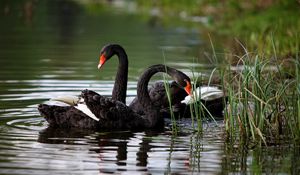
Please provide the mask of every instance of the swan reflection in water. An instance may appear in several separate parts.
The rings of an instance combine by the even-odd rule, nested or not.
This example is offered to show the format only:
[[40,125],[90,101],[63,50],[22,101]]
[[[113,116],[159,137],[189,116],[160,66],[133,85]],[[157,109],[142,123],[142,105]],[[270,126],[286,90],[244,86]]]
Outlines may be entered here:
[[[99,161],[95,162],[99,168],[100,172],[113,173],[117,171],[130,171],[130,169],[134,167],[136,171],[137,166],[139,171],[150,171],[150,170],[154,163],[156,167],[161,167],[162,171],[170,169],[171,161],[179,161],[177,160],[171,160],[170,156],[173,150],[172,150],[170,145],[175,144],[169,139],[173,137],[167,135],[168,139],[160,140],[167,132],[163,129],[158,131],[148,130],[140,132],[138,131],[134,132],[128,131],[106,131],[96,132],[92,130],[86,130],[75,128],[70,129],[49,127],[39,133],[38,142],[42,143],[53,144],[52,146],[62,148],[58,145],[63,145],[63,150],[59,149],[60,153],[59,155],[65,155],[63,151],[69,151],[73,149],[73,155],[76,150],[80,156],[84,151],[82,145],[88,145],[88,152],[85,153],[91,155],[97,154]],[[189,167],[185,164],[189,159],[189,154],[186,154],[185,160],[182,164],[185,170],[183,171],[188,171]],[[179,168],[182,172],[182,167],[176,167],[172,170]],[[188,149],[184,150],[180,150],[188,153]],[[80,144],[80,148],[76,146]],[[159,139],[158,143],[156,139]],[[59,157],[57,158],[61,161]],[[77,147],[73,148],[73,146]]]

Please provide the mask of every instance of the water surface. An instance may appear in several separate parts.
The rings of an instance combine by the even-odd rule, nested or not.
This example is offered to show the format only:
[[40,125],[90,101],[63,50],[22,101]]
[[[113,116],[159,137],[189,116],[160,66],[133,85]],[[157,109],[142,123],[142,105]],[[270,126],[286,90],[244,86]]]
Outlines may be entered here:
[[36,108],[38,104],[60,95],[78,95],[80,91],[87,88],[108,96],[111,95],[116,69],[118,63],[117,59],[111,59],[100,72],[97,68],[98,58],[101,47],[108,43],[118,43],[124,46],[129,56],[129,79],[127,104],[136,96],[136,84],[138,77],[145,68],[153,64],[165,63],[191,74],[193,68],[207,76],[214,67],[207,58],[200,56],[204,48],[208,48],[210,44],[202,39],[202,34],[198,29],[185,26],[165,26],[159,22],[148,21],[137,15],[118,10],[108,10],[104,8],[96,13],[89,8],[73,1],[0,1],[1,12],[0,65],[0,174],[94,174],[113,173],[120,174],[228,174],[233,173],[298,174],[300,165],[299,159],[300,153],[298,146],[291,145],[273,146],[260,148],[253,146],[231,144],[225,141],[222,121],[217,123],[210,122],[204,124],[204,131],[201,135],[193,132],[190,118],[180,122],[181,130],[178,135],[174,135],[167,125],[164,131],[143,131],[139,132],[121,131],[94,131],[75,129],[66,130],[62,129],[48,128],[47,122],[40,116]]

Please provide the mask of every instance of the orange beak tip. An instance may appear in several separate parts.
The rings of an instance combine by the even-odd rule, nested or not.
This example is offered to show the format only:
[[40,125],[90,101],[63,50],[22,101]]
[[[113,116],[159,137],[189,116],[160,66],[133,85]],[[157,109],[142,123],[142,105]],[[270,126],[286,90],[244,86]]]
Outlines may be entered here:
[[101,69],[102,65],[103,64],[98,64],[98,69]]

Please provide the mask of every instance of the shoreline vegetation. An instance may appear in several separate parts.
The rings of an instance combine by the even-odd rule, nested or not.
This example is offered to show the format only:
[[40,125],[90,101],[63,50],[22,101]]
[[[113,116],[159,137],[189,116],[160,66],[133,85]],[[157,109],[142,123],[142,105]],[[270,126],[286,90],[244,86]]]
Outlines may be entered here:
[[[252,143],[262,145],[276,145],[296,142],[300,142],[300,62],[299,53],[293,58],[284,61],[289,61],[289,67],[292,71],[287,72],[285,68],[281,64],[277,64],[276,49],[273,44],[275,57],[268,58],[263,55],[250,52],[243,46],[245,54],[239,57],[238,63],[234,66],[226,62],[215,62],[216,68],[211,72],[218,75],[211,75],[209,80],[200,80],[202,85],[209,85],[211,81],[211,77],[216,76],[227,98],[227,104],[224,110],[224,121],[225,139],[233,143],[237,141],[244,143]],[[201,112],[195,113],[193,120],[198,122],[206,118],[211,118],[211,116],[201,115],[205,113],[205,109],[201,108],[202,104],[195,104],[191,110]],[[198,133],[202,133],[202,127],[195,128]],[[217,60],[217,54],[213,53],[212,60]],[[195,79],[196,77],[191,78]]]

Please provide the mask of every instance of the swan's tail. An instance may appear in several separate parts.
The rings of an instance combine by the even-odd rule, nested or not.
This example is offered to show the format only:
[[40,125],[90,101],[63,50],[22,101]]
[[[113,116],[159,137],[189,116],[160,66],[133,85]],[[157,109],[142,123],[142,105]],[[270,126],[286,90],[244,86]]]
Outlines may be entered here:
[[58,126],[65,122],[67,116],[63,114],[67,113],[66,112],[70,107],[55,106],[51,105],[44,104],[40,104],[39,106],[38,104],[38,110],[40,113],[47,121],[51,126]]

